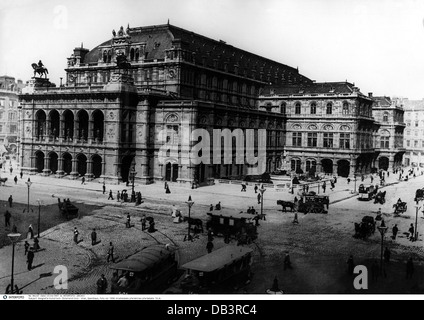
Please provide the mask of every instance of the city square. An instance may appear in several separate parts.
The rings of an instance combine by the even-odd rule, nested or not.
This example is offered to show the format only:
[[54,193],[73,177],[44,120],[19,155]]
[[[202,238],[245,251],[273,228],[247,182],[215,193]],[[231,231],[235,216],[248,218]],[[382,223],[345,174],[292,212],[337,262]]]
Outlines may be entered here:
[[[208,10],[189,0],[185,6],[167,7],[163,14],[175,12],[176,19],[136,19],[126,6],[118,9],[129,18],[124,22],[98,19],[99,28],[83,27],[71,4],[59,5],[49,1],[39,7],[29,0],[27,7],[5,9],[5,26],[20,15],[33,19],[31,8],[51,19],[50,24],[37,26],[37,41],[28,32],[25,42],[40,41],[39,51],[13,53],[17,48],[0,57],[0,102],[0,289],[6,294],[86,295],[105,294],[149,294],[318,295],[424,294],[423,224],[424,220],[424,104],[418,80],[409,80],[404,73],[399,81],[384,79],[370,65],[377,65],[381,56],[371,58],[344,42],[353,58],[347,63],[331,49],[323,55],[302,56],[312,41],[307,30],[291,28],[297,39],[284,38],[287,48],[274,38],[264,50],[264,36],[251,31],[237,37],[224,29],[208,32],[201,23],[182,19],[194,7],[205,16]],[[350,11],[355,21],[339,30],[358,31],[371,12],[379,12],[379,5],[358,3],[330,6],[320,14],[335,21]],[[310,10],[314,5],[270,2],[261,13],[274,18],[278,10]],[[410,1],[404,7],[388,6],[380,18],[387,24],[389,12],[418,12]],[[255,15],[261,5],[251,0],[245,14]],[[325,71],[312,61],[317,57],[340,65],[326,65]],[[135,9],[156,8],[157,4],[131,2]],[[7,34],[4,41],[21,49],[21,44]],[[269,34],[282,36],[288,32],[270,28]],[[44,49],[54,40],[59,41],[54,51]],[[240,7],[239,0],[227,1],[227,7]],[[95,11],[110,15],[106,7],[98,7]],[[419,78],[419,66],[411,70]],[[369,30],[382,31],[370,23]],[[215,13],[222,9],[208,4]],[[111,9],[120,5],[107,2]],[[319,28],[332,28],[324,22]],[[239,26],[252,27],[244,21]]]

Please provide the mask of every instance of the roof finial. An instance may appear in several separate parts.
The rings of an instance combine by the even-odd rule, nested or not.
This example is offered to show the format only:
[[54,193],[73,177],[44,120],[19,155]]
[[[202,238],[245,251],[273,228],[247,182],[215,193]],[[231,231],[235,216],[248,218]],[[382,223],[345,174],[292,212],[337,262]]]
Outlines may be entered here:
[[170,23],[170,19],[168,18],[167,24],[169,25]]
[[83,48],[83,41],[81,44],[81,48]]

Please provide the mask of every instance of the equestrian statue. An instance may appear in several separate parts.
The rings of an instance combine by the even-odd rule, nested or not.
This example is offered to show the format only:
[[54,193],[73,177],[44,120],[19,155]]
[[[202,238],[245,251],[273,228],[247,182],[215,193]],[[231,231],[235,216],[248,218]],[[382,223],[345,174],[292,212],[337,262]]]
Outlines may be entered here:
[[44,66],[41,60],[39,60],[38,64],[36,63],[32,63],[32,65],[31,65],[34,70],[34,78],[36,75],[37,72],[42,78],[43,74],[46,79],[47,79],[48,70]]

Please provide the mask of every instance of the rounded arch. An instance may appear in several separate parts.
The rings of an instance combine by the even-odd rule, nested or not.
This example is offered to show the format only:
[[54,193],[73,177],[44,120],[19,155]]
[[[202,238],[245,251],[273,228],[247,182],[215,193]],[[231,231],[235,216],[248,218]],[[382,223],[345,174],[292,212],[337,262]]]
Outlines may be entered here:
[[102,174],[102,158],[100,155],[96,154],[91,157],[92,165],[92,173],[94,177],[95,178],[99,178]]
[[36,125],[36,135],[37,139],[39,139],[46,135],[46,121],[47,117],[45,111],[43,110],[38,110],[35,115]]
[[65,110],[63,114],[64,126],[64,135],[65,139],[71,140],[73,139],[74,131],[74,115],[72,111],[68,109],[66,110]]
[[94,110],[91,116],[92,116],[93,124],[93,136],[94,140],[101,143],[103,141],[104,133],[104,114],[101,110],[97,109],[95,110]]
[[337,162],[337,175],[343,177],[348,177],[350,172],[350,163],[348,160],[342,159]]
[[134,48],[131,48],[130,53],[130,60],[133,61],[135,57],[135,52]]
[[322,171],[326,174],[332,174],[333,172],[333,161],[330,159],[322,159],[321,161]]
[[86,155],[81,153],[76,156],[77,164],[77,171],[80,176],[84,176],[87,172],[87,157],[85,156]]
[[50,152],[48,156],[49,158],[50,168],[51,173],[56,174],[56,173],[58,169],[58,154],[55,152]]
[[42,172],[44,169],[44,165],[45,153],[41,151],[39,150],[35,152],[35,166],[38,173],[42,173]]
[[382,156],[378,159],[379,169],[387,171],[389,167],[389,158],[385,156]]
[[127,155],[122,157],[121,166],[121,177],[123,182],[129,182],[129,178],[130,170],[134,157],[133,155]]
[[51,129],[50,135],[55,139],[57,139],[59,136],[60,132],[60,116],[59,112],[55,109],[54,109],[49,112],[50,127],[50,131]]
[[71,154],[67,152],[66,152],[62,155],[63,166],[63,170],[68,176],[72,171],[72,159],[73,159]]
[[86,140],[88,139],[89,119],[89,116],[86,110],[82,109],[83,110],[79,110],[77,114],[78,126],[78,139],[87,141]]

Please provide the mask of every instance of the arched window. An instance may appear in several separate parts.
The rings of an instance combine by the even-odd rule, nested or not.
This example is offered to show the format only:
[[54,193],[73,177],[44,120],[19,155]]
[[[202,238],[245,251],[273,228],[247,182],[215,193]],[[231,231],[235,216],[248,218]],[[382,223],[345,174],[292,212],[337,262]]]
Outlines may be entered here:
[[130,60],[133,61],[135,57],[135,52],[134,48],[131,48],[130,53]]
[[310,107],[310,113],[312,114],[316,114],[316,103],[312,103]]
[[349,105],[346,101],[344,104],[343,102],[342,113],[344,115],[350,114],[349,113]]
[[301,105],[300,103],[296,103],[295,106],[295,114],[301,114]]
[[107,53],[106,49],[103,53],[103,62],[106,63],[107,61]]
[[111,61],[111,51],[110,50],[108,51],[107,62],[110,63]]
[[387,112],[383,114],[383,122],[388,122],[388,120],[389,116]]
[[286,103],[282,103],[280,107],[280,110],[281,114],[286,114]]
[[330,103],[328,103],[326,107],[326,114],[332,114],[333,108],[332,104]]
[[139,59],[139,54],[140,56],[139,50],[140,49],[136,48],[135,53],[135,60],[138,61]]

